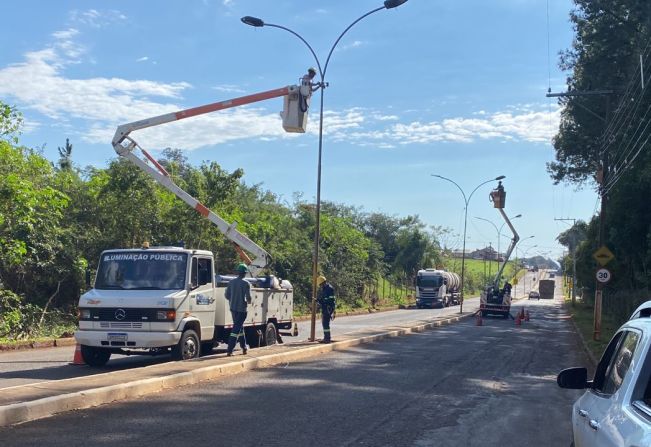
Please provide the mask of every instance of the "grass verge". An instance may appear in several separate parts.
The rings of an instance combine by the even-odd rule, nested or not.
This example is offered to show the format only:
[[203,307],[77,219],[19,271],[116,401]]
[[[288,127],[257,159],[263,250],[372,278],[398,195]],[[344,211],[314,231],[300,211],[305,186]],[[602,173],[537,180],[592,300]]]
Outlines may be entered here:
[[613,335],[619,327],[619,324],[606,315],[602,315],[601,332],[600,341],[595,341],[593,336],[594,332],[594,305],[577,300],[573,307],[571,303],[571,298],[566,296],[565,301],[566,307],[571,316],[586,342],[588,348],[597,360],[600,358],[603,352]]

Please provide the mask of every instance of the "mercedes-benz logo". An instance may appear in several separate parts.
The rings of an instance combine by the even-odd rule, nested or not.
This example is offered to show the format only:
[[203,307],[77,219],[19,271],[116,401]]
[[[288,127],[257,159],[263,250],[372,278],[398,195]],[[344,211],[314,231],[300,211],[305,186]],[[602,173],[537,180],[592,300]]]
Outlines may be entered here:
[[126,316],[126,312],[125,310],[120,308],[121,309],[117,309],[114,314],[116,320],[123,320]]

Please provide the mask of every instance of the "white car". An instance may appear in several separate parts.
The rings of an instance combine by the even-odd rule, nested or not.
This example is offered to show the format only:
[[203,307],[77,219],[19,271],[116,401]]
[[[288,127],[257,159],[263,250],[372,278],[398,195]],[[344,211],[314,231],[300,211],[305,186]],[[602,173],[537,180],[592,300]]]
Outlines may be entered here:
[[558,385],[563,388],[587,390],[575,403],[572,410],[573,439],[572,447],[618,447],[651,446],[651,354],[648,349],[651,344],[651,317],[641,317],[629,321],[620,327],[608,345],[597,366],[593,380],[587,380],[587,368],[571,368],[561,371],[557,378]]

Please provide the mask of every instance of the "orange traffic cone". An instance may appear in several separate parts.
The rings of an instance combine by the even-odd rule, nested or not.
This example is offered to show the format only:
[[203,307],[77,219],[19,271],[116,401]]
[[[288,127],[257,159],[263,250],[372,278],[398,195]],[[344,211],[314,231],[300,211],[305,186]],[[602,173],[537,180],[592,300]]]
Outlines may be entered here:
[[521,326],[522,323],[521,322],[520,314],[518,314],[520,313],[516,314],[515,323],[516,326]]
[[530,321],[530,314],[528,310],[527,309],[525,316],[525,321],[528,321],[526,322]]
[[482,316],[481,312],[478,312],[477,315],[476,322],[476,326],[482,326],[483,324]]
[[73,361],[68,364],[73,365],[84,365],[86,364],[84,360],[83,359],[81,352],[81,346],[78,342],[76,345]]

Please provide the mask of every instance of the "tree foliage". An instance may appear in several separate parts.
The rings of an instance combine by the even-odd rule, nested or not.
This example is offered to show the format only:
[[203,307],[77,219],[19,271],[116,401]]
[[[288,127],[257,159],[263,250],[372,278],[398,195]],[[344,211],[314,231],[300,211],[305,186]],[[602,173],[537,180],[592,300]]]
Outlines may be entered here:
[[[22,333],[26,321],[39,321],[38,312],[73,308],[83,290],[86,269],[94,270],[101,251],[106,249],[139,247],[145,240],[153,246],[183,244],[187,247],[210,250],[215,253],[217,273],[230,274],[239,260],[232,243],[212,224],[125,159],[114,159],[104,168],[76,168],[72,143],[68,138],[64,147],[59,147],[59,161],[54,165],[36,152],[7,139],[0,142],[0,291],[5,294],[0,327],[14,334]],[[190,165],[180,149],[168,148],[162,152],[159,161],[175,183],[272,254],[271,272],[294,283],[296,304],[306,309],[312,295],[312,270],[315,224],[315,205],[297,196],[291,205],[260,185],[246,185],[242,168],[229,172],[215,162],[204,162],[197,166]],[[321,272],[335,285],[340,303],[350,307],[368,305],[371,289],[377,289],[378,280],[383,277],[408,284],[418,268],[433,267],[440,258],[436,230],[429,230],[417,216],[398,217],[366,212],[360,208],[329,202],[322,202],[319,255]],[[6,113],[0,120],[4,135],[18,135],[20,115],[12,108],[2,107]]]
[[[605,213],[594,218],[587,224],[581,223],[560,235],[558,240],[570,248],[577,239],[577,273],[579,285],[593,290],[595,262],[591,255],[600,247],[600,239],[616,256],[607,266],[613,273],[613,280],[606,286],[604,312],[608,309],[608,296],[614,296],[614,290],[645,290],[651,286],[651,209],[648,205],[648,198],[651,194],[651,159],[649,155],[651,98],[651,90],[647,74],[651,65],[651,3],[647,0],[574,0],[575,8],[570,17],[574,25],[575,37],[572,48],[561,54],[560,67],[571,72],[567,82],[569,90],[587,92],[610,90],[612,94],[568,97],[559,101],[563,107],[559,131],[554,140],[556,160],[547,167],[554,181],[585,185],[598,173],[601,184],[596,186],[605,201]],[[645,85],[641,85],[640,58],[644,67]],[[632,307],[637,303],[633,299],[622,307]]]

